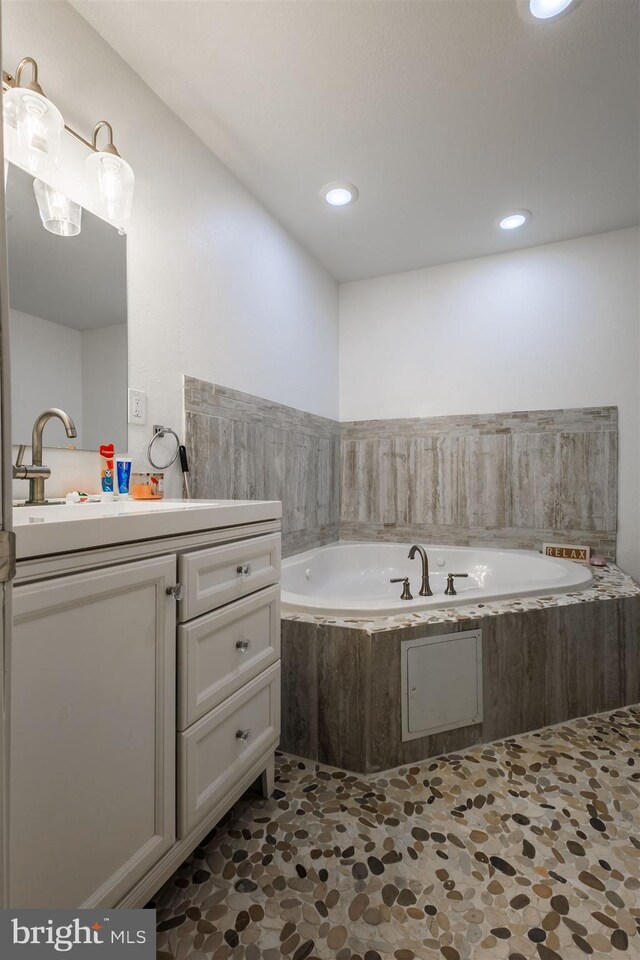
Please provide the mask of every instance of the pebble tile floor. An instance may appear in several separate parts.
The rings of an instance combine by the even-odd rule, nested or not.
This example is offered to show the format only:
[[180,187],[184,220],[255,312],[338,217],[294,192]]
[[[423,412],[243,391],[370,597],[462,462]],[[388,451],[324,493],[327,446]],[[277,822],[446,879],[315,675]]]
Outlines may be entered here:
[[415,958],[577,960],[585,957],[640,958],[640,706],[574,721],[367,778],[284,755],[278,756],[276,794],[268,802],[248,793],[162,889],[157,898],[159,960],[281,960],[411,960]]

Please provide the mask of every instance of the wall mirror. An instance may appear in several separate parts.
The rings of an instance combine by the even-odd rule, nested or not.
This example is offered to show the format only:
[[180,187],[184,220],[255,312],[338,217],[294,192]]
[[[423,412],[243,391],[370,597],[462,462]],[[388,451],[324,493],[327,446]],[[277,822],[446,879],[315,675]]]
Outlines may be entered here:
[[[97,450],[101,443],[113,442],[119,451],[127,450],[127,341],[126,236],[89,211],[73,204],[71,213],[55,209],[56,196],[23,170],[9,163],[6,194],[9,268],[12,443],[30,443],[33,424],[38,414],[49,407],[60,407],[73,418],[79,436],[70,442],[57,419],[46,425],[44,446]],[[55,234],[43,226],[44,219],[55,229],[68,231],[68,235]]]

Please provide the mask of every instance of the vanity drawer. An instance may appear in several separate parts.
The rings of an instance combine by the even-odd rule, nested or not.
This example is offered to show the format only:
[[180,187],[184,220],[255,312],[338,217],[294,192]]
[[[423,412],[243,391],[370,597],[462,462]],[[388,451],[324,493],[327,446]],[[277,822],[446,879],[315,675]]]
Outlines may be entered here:
[[178,729],[183,730],[202,717],[280,657],[280,587],[275,585],[178,627]]
[[279,581],[280,577],[280,547],[281,539],[279,534],[267,535],[191,553],[182,554],[179,558],[179,579],[185,589],[184,599],[179,603],[179,621],[185,622],[232,601],[240,598]]
[[[242,778],[261,755],[278,744],[280,729],[280,666],[277,662],[184,732],[178,734],[177,750],[178,768],[178,838],[184,837],[220,802],[235,783]],[[246,740],[240,737],[241,732],[246,733]]]

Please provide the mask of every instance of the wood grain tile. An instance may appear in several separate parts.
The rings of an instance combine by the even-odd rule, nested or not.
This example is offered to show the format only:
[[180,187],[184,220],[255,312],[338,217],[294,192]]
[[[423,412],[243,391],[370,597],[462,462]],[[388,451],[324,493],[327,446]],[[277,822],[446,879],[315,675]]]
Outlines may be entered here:
[[[283,653],[283,671],[290,679],[283,684],[283,714],[291,717],[286,748],[291,752],[360,772],[380,771],[497,739],[503,739],[579,717],[640,702],[640,595],[616,599],[596,599],[588,602],[507,613],[454,623],[425,624],[378,632],[291,620]],[[482,629],[483,650],[483,723],[402,742],[401,703],[401,645],[403,641],[472,629]],[[303,717],[306,703],[314,730],[317,716],[317,740],[310,737]]]
[[259,499],[278,500],[283,502],[282,543],[285,556],[338,540],[339,508],[339,426],[337,422],[217,385],[185,376],[185,407],[186,443],[189,454],[193,495],[199,498]]

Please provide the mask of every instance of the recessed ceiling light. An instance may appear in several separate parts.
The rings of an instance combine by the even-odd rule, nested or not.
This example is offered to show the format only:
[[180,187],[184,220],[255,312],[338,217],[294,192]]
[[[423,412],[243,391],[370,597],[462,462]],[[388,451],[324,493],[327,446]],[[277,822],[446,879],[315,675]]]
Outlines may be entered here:
[[323,187],[321,191],[322,198],[329,204],[333,206],[345,206],[356,201],[359,195],[358,190],[354,185],[344,182],[331,182]]
[[537,19],[542,20],[548,20],[559,16],[567,11],[570,6],[575,5],[575,0],[529,0],[529,9],[532,16]]
[[499,219],[499,226],[504,230],[511,230],[519,228],[531,219],[531,212],[527,210],[516,210],[518,211],[513,211]]

